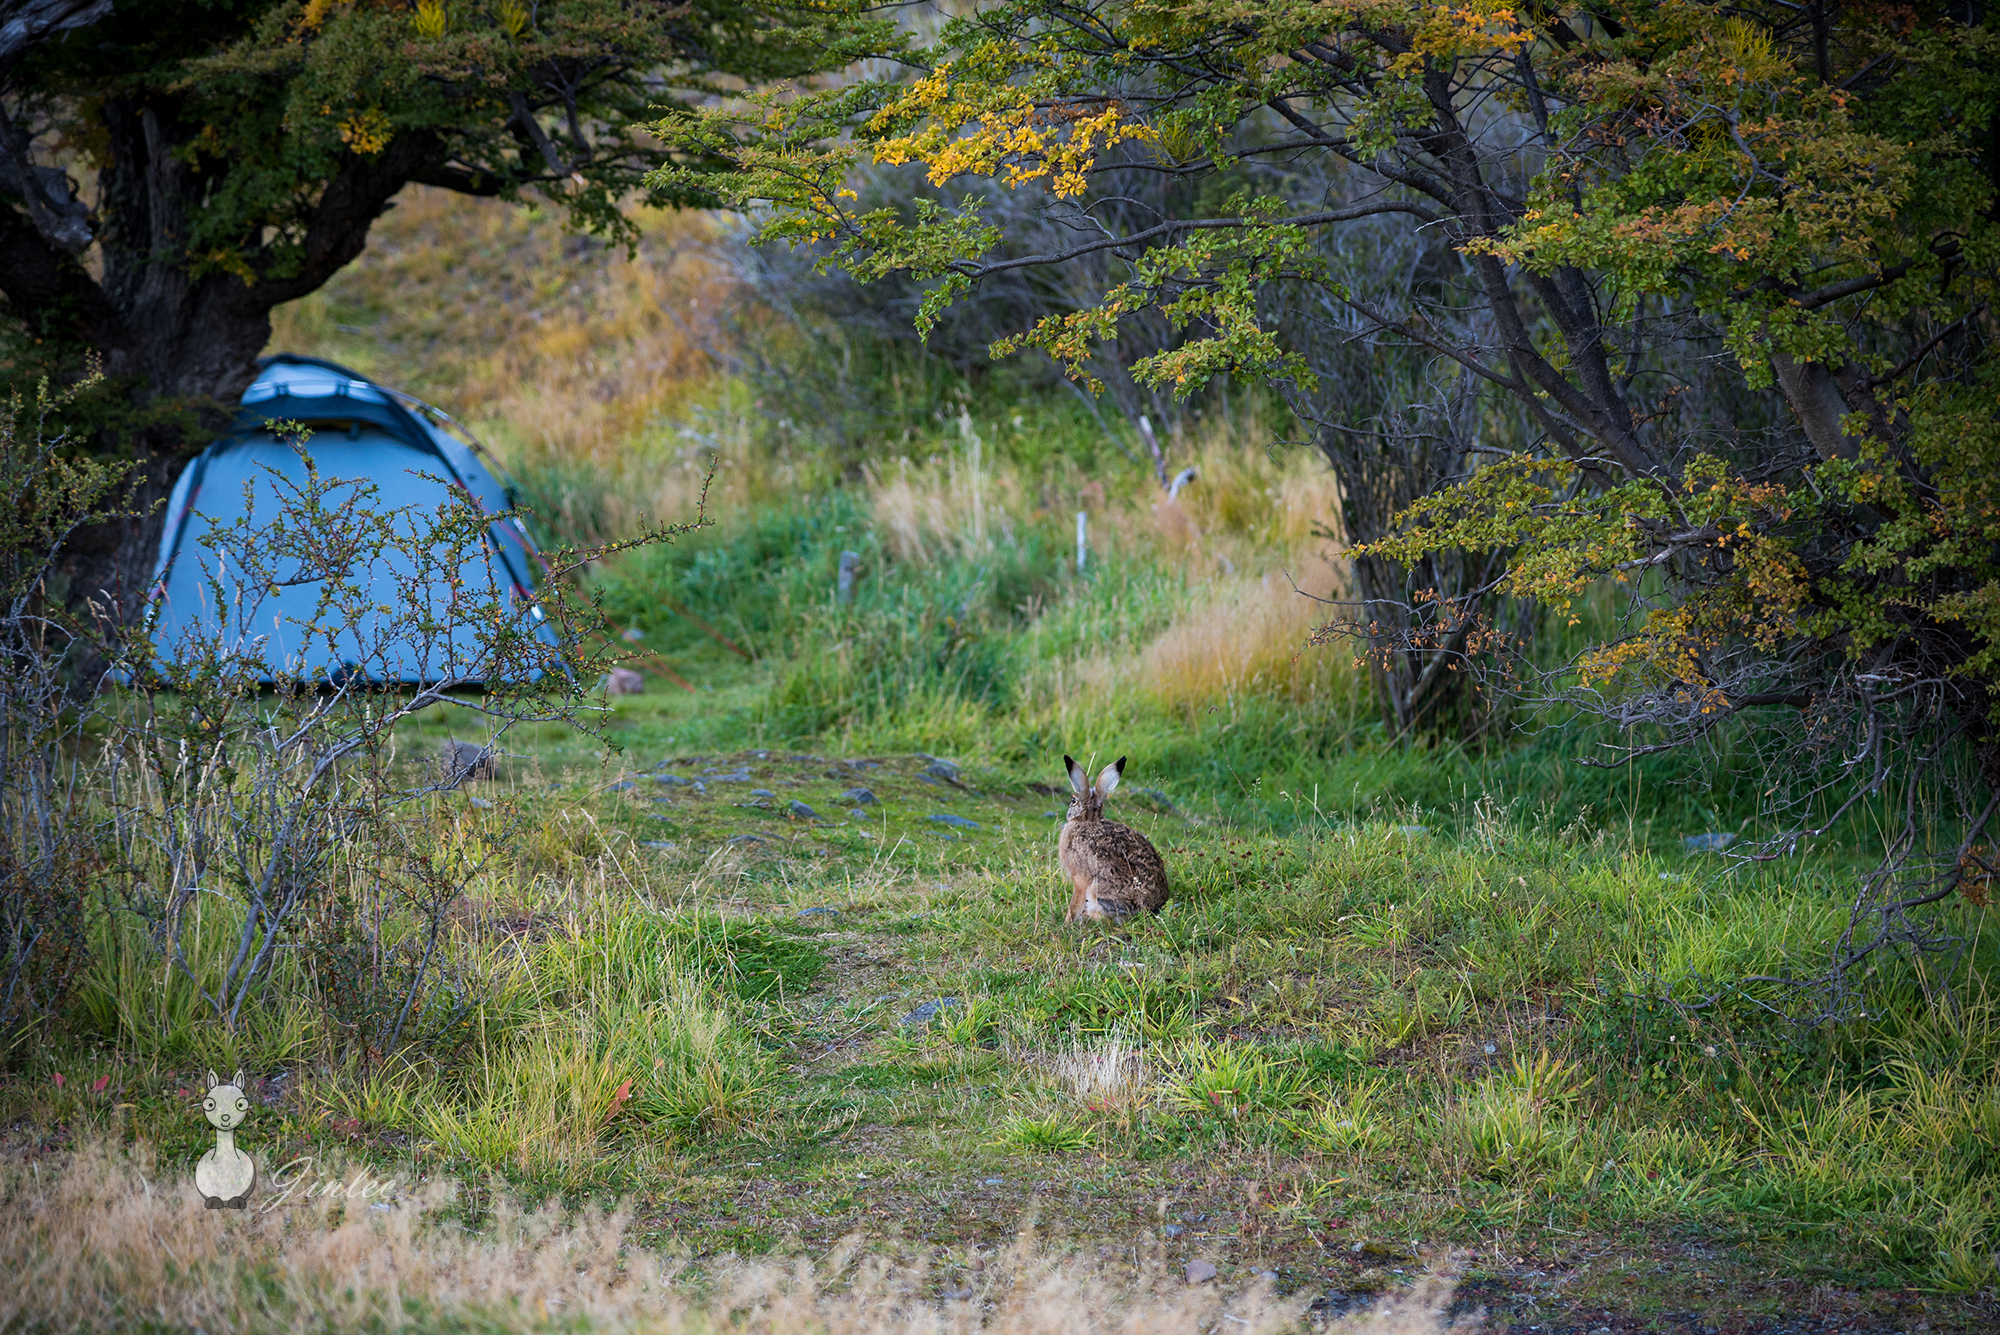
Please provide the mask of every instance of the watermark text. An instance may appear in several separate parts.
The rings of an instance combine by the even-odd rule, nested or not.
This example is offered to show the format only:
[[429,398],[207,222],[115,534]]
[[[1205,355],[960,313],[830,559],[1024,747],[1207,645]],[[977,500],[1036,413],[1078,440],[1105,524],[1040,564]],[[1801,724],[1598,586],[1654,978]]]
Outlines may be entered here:
[[398,1178],[374,1178],[365,1168],[356,1170],[350,1178],[344,1180],[324,1170],[312,1156],[300,1156],[273,1172],[269,1187],[270,1192],[259,1208],[265,1212],[284,1206],[336,1199],[365,1202],[387,1201],[396,1194],[401,1183]]

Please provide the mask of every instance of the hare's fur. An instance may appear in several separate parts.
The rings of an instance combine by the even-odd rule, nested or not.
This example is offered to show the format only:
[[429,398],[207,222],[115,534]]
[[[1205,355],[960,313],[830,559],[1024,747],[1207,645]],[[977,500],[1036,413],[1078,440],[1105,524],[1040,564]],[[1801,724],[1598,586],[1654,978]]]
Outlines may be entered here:
[[1093,919],[1118,920],[1142,911],[1157,912],[1165,905],[1169,893],[1165,865],[1160,855],[1143,835],[1125,825],[1103,819],[1104,800],[1117,785],[1126,761],[1124,757],[1104,769],[1094,784],[1072,758],[1064,756],[1073,794],[1058,844],[1059,862],[1075,888],[1065,917],[1066,922]]

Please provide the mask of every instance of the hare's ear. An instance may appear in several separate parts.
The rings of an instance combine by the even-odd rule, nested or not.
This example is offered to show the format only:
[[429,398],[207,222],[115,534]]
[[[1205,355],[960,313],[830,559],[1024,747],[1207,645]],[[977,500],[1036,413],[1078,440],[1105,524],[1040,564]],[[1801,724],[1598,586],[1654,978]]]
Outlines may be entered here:
[[221,1083],[213,1069],[208,1070],[208,1082],[210,1089],[218,1087]]
[[1099,775],[1096,786],[1100,794],[1107,796],[1117,787],[1126,761],[1126,757],[1121,757],[1114,763],[1106,767]]
[[245,1087],[244,1080],[244,1074],[241,1068],[238,1068],[232,1079],[231,1084],[240,1090]]
[[1064,759],[1067,772],[1074,792],[1081,794],[1085,792],[1089,785],[1088,777],[1084,770],[1069,756],[1065,754]]

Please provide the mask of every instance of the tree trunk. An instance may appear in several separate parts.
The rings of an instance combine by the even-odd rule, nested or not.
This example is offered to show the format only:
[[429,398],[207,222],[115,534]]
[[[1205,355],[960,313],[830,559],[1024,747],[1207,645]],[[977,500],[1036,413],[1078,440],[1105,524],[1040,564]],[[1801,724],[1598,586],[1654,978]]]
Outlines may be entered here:
[[[187,461],[228,428],[271,332],[271,308],[313,291],[361,253],[370,226],[404,184],[429,166],[440,150],[435,136],[406,134],[371,158],[353,157],[322,191],[297,249],[280,259],[261,233],[241,238],[236,263],[203,269],[188,252],[187,237],[216,183],[199,172],[184,143],[192,132],[166,108],[114,97],[101,104],[105,144],[94,240],[102,259],[102,277],[92,277],[62,234],[48,235],[22,214],[0,206],[0,287],[12,311],[67,345],[94,349],[101,358],[111,403],[95,433],[98,453],[132,461],[132,517],[94,526],[78,534],[62,555],[52,590],[79,616],[103,625],[108,633],[131,623],[143,607],[165,519],[164,502]],[[83,653],[76,667],[84,682],[102,676],[102,656]]]
[[[112,154],[101,178],[102,305],[92,323],[110,392],[131,412],[126,422],[99,429],[99,452],[134,461],[129,499],[135,516],[93,526],[75,536],[58,565],[70,608],[113,629],[131,624],[142,608],[157,556],[167,496],[187,462],[227,427],[270,336],[272,293],[229,272],[190,276],[180,238],[186,237],[190,211],[200,205],[201,184],[176,154],[180,146],[155,109],[113,99],[104,104],[104,122]],[[85,681],[101,674],[102,663],[89,654],[77,666]]]
[[[1489,733],[1498,721],[1495,705],[1466,664],[1466,648],[1482,617],[1495,611],[1492,598],[1476,593],[1492,580],[1494,555],[1453,550],[1431,555],[1414,571],[1365,553],[1351,562],[1357,608],[1353,619],[1322,629],[1362,640],[1383,722],[1395,739],[1453,736],[1472,741]],[[1321,451],[1340,478],[1343,539],[1353,545],[1388,537],[1400,512],[1459,477],[1469,465],[1463,427],[1450,412],[1434,412],[1413,423],[1388,415],[1379,431],[1323,425],[1317,437]]]

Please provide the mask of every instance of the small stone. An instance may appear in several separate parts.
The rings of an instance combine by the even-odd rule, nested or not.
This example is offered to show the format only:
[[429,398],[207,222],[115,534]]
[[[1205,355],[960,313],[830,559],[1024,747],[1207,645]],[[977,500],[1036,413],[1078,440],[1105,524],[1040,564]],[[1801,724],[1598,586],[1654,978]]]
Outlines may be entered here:
[[1196,1284],[1213,1281],[1217,1276],[1218,1271],[1214,1263],[1206,1260],[1196,1260],[1188,1263],[1186,1270],[1187,1283]]
[[816,811],[810,806],[802,801],[792,800],[789,804],[787,809],[790,815],[797,819],[808,820],[818,819]]
[[764,835],[753,833],[744,833],[729,838],[727,842],[733,844],[764,843],[770,842]]
[[469,805],[475,809],[482,810],[489,810],[493,809],[493,802],[473,796],[468,798]]
[[981,829],[979,823],[957,815],[953,813],[933,813],[926,818],[934,823],[962,829]]
[[1005,1179],[996,1177],[982,1180],[981,1185],[986,1186],[998,1186],[1004,1184]]
[[761,788],[751,789],[751,791],[749,795],[754,798],[759,798],[774,799],[776,795],[773,791]]
[[825,906],[815,906],[800,911],[796,916],[801,919],[825,915],[831,915],[838,916],[839,910]]
[[691,781],[681,776],[670,773],[656,773],[651,776],[654,782],[671,787],[686,787],[691,786]]
[[1487,1042],[1482,1049],[1486,1055],[1494,1055],[1497,1050],[1496,1045]]
[[1408,837],[1419,837],[1428,834],[1427,827],[1420,825],[1405,825],[1398,827],[1398,832]]
[[636,784],[628,779],[610,784],[606,791],[616,792],[619,791],[630,791],[636,789]]
[[637,643],[643,641],[646,633],[637,627],[631,627],[622,632],[620,638],[624,641],[630,643]]
[[603,688],[607,695],[637,695],[643,693],[645,684],[644,676],[637,671],[629,668],[619,667],[611,670],[602,681]]
[[946,1291],[942,1296],[947,1301],[962,1301],[972,1298],[976,1291],[969,1286]]
[[1413,1254],[1395,1245],[1372,1241],[1365,1241],[1357,1245],[1356,1249],[1366,1256],[1389,1262],[1407,1262],[1416,1259]]
[[911,1025],[927,1024],[933,1020],[943,1011],[959,1004],[955,997],[943,997],[921,1004],[903,1017],[901,1023],[906,1026]]
[[1183,1226],[1174,1224],[1167,1224],[1161,1229],[1163,1236],[1170,1239],[1178,1237],[1186,1231]]
[[876,804],[877,800],[874,794],[866,787],[855,787],[841,792],[839,801],[857,806],[863,806]]
[[923,753],[917,753],[917,758],[928,762],[923,772],[935,778],[954,783],[958,781],[961,771],[955,763]]
[[642,846],[665,851],[673,851],[677,846],[675,842],[658,840],[642,841]]
[[851,819],[863,821],[872,819],[870,813],[860,807],[847,812]]
[[467,741],[449,740],[442,745],[440,757],[446,783],[451,786],[469,780],[482,780],[494,778],[497,774],[497,758],[491,748]]

